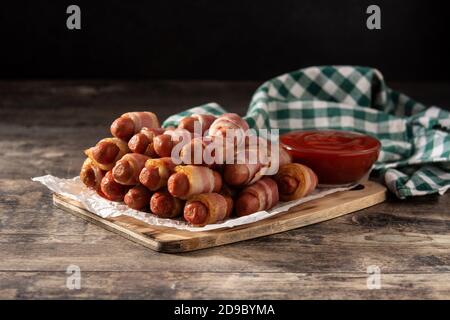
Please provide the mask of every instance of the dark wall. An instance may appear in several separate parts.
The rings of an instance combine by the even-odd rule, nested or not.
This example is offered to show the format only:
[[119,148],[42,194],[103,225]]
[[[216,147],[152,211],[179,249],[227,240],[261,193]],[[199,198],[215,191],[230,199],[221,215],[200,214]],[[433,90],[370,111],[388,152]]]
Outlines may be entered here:
[[[446,45],[450,39],[449,11],[443,7],[444,1],[399,0],[381,1],[350,0],[332,1],[317,0],[253,1],[244,0],[138,1],[64,1],[29,1],[18,0],[3,4],[0,13],[0,78],[66,77],[187,78],[230,79],[265,79],[287,71],[311,65],[332,64],[353,64],[377,67],[391,80],[450,80],[450,52]],[[78,4],[82,11],[82,30],[70,32],[66,27],[66,7],[71,4]],[[366,28],[366,9],[369,4],[379,4],[382,10],[382,30],[371,31]]]

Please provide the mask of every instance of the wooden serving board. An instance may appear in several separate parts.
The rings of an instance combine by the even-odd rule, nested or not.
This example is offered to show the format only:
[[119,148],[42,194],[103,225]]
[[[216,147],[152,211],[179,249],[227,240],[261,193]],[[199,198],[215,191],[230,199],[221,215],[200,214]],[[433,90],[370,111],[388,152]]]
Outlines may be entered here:
[[56,206],[104,228],[114,232],[153,250],[173,253],[190,251],[232,243],[278,233],[321,222],[369,207],[384,201],[386,197],[386,188],[376,182],[368,181],[362,187],[347,191],[338,192],[318,199],[307,202],[292,208],[286,213],[281,214],[251,224],[234,227],[202,232],[193,232],[165,227],[153,226],[131,217],[122,215],[114,218],[105,219],[86,210],[82,204],[59,194],[54,194],[53,198]]

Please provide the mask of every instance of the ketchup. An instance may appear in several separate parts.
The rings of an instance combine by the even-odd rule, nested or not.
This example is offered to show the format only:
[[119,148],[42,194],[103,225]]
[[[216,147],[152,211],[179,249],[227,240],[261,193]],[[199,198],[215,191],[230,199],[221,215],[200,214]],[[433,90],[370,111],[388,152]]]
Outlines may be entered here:
[[324,185],[343,185],[358,182],[367,174],[378,157],[381,145],[379,141],[372,137],[354,132],[349,131],[327,130],[312,130],[310,131],[295,131],[281,136],[281,142],[291,154],[296,162],[303,164],[311,168],[318,176],[319,184]]

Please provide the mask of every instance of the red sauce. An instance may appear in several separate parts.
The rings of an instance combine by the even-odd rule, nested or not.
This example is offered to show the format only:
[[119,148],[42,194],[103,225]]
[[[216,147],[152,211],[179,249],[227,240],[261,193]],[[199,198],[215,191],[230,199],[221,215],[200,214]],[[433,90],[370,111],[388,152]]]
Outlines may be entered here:
[[301,163],[308,166],[317,174],[320,184],[347,184],[357,182],[367,174],[378,157],[381,145],[379,141],[372,137],[354,132],[333,130],[314,130],[310,131],[296,131],[281,136],[281,141],[289,151],[293,157],[295,162]]

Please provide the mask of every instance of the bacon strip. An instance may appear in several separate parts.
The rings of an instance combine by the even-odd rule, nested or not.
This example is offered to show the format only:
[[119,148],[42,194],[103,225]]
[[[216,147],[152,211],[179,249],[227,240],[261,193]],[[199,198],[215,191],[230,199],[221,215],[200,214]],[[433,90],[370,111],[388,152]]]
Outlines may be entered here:
[[[175,171],[177,173],[182,173],[186,175],[189,181],[189,189],[187,193],[183,198],[186,199],[193,195],[204,193],[208,193],[220,190],[222,186],[222,181],[216,181],[216,179],[220,179],[220,175],[216,174],[213,170],[207,167],[201,166],[187,165],[185,166],[176,166]],[[220,186],[217,188],[218,184]]]
[[156,128],[160,127],[159,121],[157,117],[153,112],[144,111],[142,112],[129,112],[122,115],[121,117],[127,117],[131,119],[133,121],[134,125],[134,132],[136,133],[140,131],[143,127],[152,128]]
[[163,128],[151,128],[143,127],[140,131],[140,133],[144,134],[149,140],[151,140],[156,136],[163,133],[163,132],[167,130]]
[[[194,115],[187,117],[183,118],[180,122],[178,128],[186,129],[187,130],[191,132],[199,135],[203,135],[205,131],[206,131],[210,128],[211,124],[215,121],[217,117],[213,115],[201,114],[194,114]],[[197,132],[194,131],[199,131]]]
[[234,113],[226,113],[217,118],[211,125],[209,129],[209,135],[214,136],[219,135],[226,136],[226,130],[231,130],[229,129],[237,130],[236,135],[244,134],[249,128],[248,123],[238,115]]
[[272,207],[277,203],[279,199],[276,185],[272,179],[267,177],[260,180],[256,183],[248,187],[242,191],[252,194],[260,200],[260,205],[258,211],[262,210],[266,210]]
[[152,128],[156,128],[160,127],[158,119],[154,113],[145,111],[140,112],[129,112],[123,114],[112,123],[110,128],[112,135],[123,140],[128,141],[132,136],[140,131],[143,127]]

